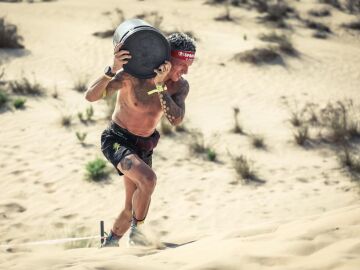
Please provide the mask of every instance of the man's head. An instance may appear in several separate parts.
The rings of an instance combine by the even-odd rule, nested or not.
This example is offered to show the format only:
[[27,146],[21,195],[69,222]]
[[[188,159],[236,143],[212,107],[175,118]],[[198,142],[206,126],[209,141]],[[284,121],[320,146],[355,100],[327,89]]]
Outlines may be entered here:
[[194,58],[196,49],[195,41],[187,35],[183,33],[176,32],[167,37],[171,48],[171,58],[170,63],[171,61],[172,66],[171,70],[169,74],[169,79],[174,81],[178,81],[183,74],[187,74],[189,66],[193,63]]

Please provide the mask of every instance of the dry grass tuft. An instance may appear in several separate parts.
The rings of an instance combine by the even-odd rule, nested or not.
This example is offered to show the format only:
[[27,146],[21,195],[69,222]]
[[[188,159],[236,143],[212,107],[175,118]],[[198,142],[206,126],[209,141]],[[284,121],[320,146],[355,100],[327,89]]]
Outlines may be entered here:
[[273,32],[269,34],[261,34],[259,38],[263,41],[275,43],[278,45],[279,51],[288,55],[294,56],[298,56],[298,52],[297,51],[293,46],[291,42],[289,37],[287,35],[281,34],[282,35],[275,33],[277,32]]
[[111,23],[111,29],[106,30],[93,33],[93,35],[102,38],[109,38],[113,36],[116,29],[125,19],[124,13],[121,9],[117,8],[116,8],[111,12],[106,12],[102,14],[108,17]]
[[332,33],[331,29],[329,27],[322,23],[307,19],[308,20],[304,20],[305,25],[309,28],[312,29],[316,30],[320,32]]
[[244,132],[239,122],[238,116],[239,118],[240,109],[238,107],[234,107],[233,109],[234,115],[234,128],[232,130],[233,133],[240,134],[244,134]]
[[356,20],[358,21],[355,21],[347,23],[342,24],[342,27],[349,29],[354,30],[360,31],[360,19]]
[[264,142],[264,137],[260,135],[256,135],[256,134],[250,137],[252,145],[256,148],[261,149],[265,149],[266,147],[265,143]]
[[256,175],[255,171],[252,166],[252,162],[247,159],[244,155],[242,155],[235,157],[231,157],[232,161],[233,168],[234,168],[239,180],[243,181],[244,183],[248,183],[252,180],[256,179]]
[[322,8],[324,9],[312,9],[308,11],[308,14],[315,17],[323,17],[330,16],[331,14],[330,10],[326,8]]
[[17,26],[13,24],[6,23],[4,17],[0,17],[0,48],[22,49],[25,47],[20,43],[24,40],[23,39],[17,32]]
[[20,95],[39,96],[43,96],[45,92],[45,90],[43,86],[42,86],[34,80],[34,82],[30,82],[30,80],[24,77],[23,78],[17,81],[10,81],[9,84],[9,89],[14,93]]
[[256,48],[235,54],[233,58],[235,61],[242,62],[246,62],[257,65],[272,63],[277,60],[283,61],[281,56],[278,52],[277,48],[273,47],[268,47],[266,48]]

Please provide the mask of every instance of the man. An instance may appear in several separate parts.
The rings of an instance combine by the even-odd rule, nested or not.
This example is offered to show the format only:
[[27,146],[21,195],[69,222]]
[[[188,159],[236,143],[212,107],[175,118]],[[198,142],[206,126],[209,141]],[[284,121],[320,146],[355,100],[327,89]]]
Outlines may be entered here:
[[114,166],[120,175],[124,175],[124,182],[126,195],[124,208],[117,218],[103,246],[118,246],[118,241],[130,227],[129,244],[140,245],[146,245],[147,241],[143,234],[138,230],[138,226],[145,220],[156,183],[156,175],[152,168],[152,153],[158,142],[160,135],[155,128],[164,114],[172,125],[177,125],[182,122],[185,112],[185,100],[189,91],[189,83],[181,76],[188,73],[188,68],[192,65],[196,48],[195,41],[183,33],[174,33],[167,38],[171,47],[171,58],[154,71],[158,74],[152,79],[143,80],[135,78],[122,70],[123,65],[127,63],[131,57],[128,51],[121,49],[122,44],[116,45],[114,49],[114,59],[113,66],[106,69],[105,74],[95,81],[86,92],[86,99],[91,102],[96,101],[117,91],[116,103],[111,122],[108,128],[103,131],[101,138],[101,147],[105,156]]

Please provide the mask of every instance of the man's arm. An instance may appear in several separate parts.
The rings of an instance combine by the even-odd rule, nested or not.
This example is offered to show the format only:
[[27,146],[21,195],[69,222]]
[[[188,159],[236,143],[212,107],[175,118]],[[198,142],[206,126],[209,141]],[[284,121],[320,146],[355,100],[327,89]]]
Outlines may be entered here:
[[117,73],[117,71],[121,70],[124,64],[128,63],[128,61],[131,57],[128,51],[124,50],[120,50],[123,44],[118,42],[114,49],[114,60],[112,68],[112,72],[116,74],[114,78],[110,78],[104,75],[97,79],[88,89],[85,94],[86,99],[91,102],[96,101],[104,97],[112,94],[116,91],[121,89],[124,85],[124,77],[125,72],[121,71]]
[[189,85],[187,81],[183,80],[179,89],[175,95],[171,96],[165,91],[161,92],[158,92],[159,97],[160,99],[161,105],[165,115],[171,124],[175,126],[180,124],[182,121],[184,117],[185,113],[185,100],[188,94],[189,90]]
[[110,96],[115,92],[119,90],[123,87],[124,87],[125,76],[123,71],[117,73],[115,77],[111,79],[105,76],[102,76],[93,83],[86,92],[85,94],[85,98],[89,101],[91,102],[99,100],[105,97],[106,96]]

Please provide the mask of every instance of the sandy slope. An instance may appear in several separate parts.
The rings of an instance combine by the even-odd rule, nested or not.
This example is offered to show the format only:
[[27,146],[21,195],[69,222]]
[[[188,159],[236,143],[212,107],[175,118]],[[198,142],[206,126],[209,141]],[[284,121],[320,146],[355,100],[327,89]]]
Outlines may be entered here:
[[[331,18],[325,18],[336,33],[328,41],[311,38],[311,31],[299,26],[294,29],[293,42],[302,55],[297,59],[286,59],[286,65],[258,68],[245,64],[240,65],[230,60],[234,53],[262,45],[257,35],[271,30],[255,22],[256,13],[237,9],[233,11],[238,23],[215,22],[211,19],[223,12],[222,8],[201,5],[202,1],[108,1],[104,4],[97,1],[77,1],[64,0],[51,3],[21,4],[0,4],[0,14],[19,26],[27,50],[22,53],[0,50],[2,65],[6,67],[6,79],[18,78],[22,71],[31,78],[33,72],[37,80],[47,87],[48,97],[28,100],[26,110],[1,113],[0,118],[0,244],[18,244],[29,241],[98,234],[98,220],[103,219],[108,229],[122,205],[124,198],[122,180],[113,171],[110,181],[102,185],[84,181],[85,163],[100,155],[99,136],[108,123],[104,118],[105,103],[94,103],[96,123],[85,126],[76,119],[77,112],[82,111],[89,105],[80,94],[70,89],[77,77],[87,75],[94,80],[111,60],[112,43],[110,39],[102,40],[92,36],[93,32],[107,29],[111,25],[102,13],[116,7],[122,8],[127,18],[147,10],[158,10],[164,17],[163,25],[168,30],[192,30],[199,38],[197,59],[187,77],[191,86],[187,104],[187,126],[202,130],[219,154],[219,163],[213,163],[189,156],[187,144],[191,139],[190,135],[177,134],[171,138],[163,136],[154,157],[154,167],[159,178],[146,226],[157,240],[178,244],[191,243],[163,251],[127,249],[122,239],[122,248],[109,250],[89,249],[63,249],[62,245],[51,247],[0,249],[0,269],[28,269],[32,266],[42,269],[179,269],[359,269],[360,246],[360,210],[358,187],[339,166],[334,153],[328,149],[305,150],[294,145],[289,120],[290,114],[283,102],[297,100],[300,104],[311,101],[321,104],[345,97],[360,101],[360,38],[341,29],[337,25],[353,17],[333,10]],[[267,182],[263,185],[251,185],[231,184],[236,178],[226,150],[238,155],[244,154],[252,159],[261,179]],[[247,136],[231,135],[233,106],[240,106],[240,120],[246,132],[263,134],[268,147],[267,151],[255,150],[251,145]],[[62,113],[74,114],[74,125],[68,129],[61,127],[59,120]],[[87,148],[78,144],[75,135],[76,131],[88,132]],[[294,4],[302,12],[319,5],[310,0]],[[57,101],[50,96],[56,86],[60,97]],[[214,133],[220,134],[217,140],[211,140]]]

